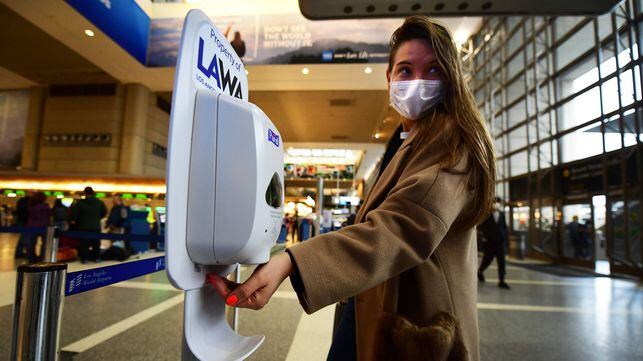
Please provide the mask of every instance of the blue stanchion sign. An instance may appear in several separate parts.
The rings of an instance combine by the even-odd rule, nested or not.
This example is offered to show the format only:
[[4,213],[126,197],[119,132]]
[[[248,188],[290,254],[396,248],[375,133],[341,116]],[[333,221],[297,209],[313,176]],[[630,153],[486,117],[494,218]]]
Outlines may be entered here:
[[65,295],[68,296],[99,288],[166,269],[165,268],[165,257],[161,256],[152,258],[109,266],[68,273],[66,280]]

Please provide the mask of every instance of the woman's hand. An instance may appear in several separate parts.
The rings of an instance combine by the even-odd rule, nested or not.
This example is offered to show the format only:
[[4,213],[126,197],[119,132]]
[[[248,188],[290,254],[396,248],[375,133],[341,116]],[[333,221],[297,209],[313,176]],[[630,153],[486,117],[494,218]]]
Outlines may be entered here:
[[293,271],[293,266],[289,255],[284,253],[271,258],[269,262],[263,265],[258,266],[250,277],[244,283],[239,284],[214,274],[207,274],[207,281],[212,284],[217,292],[226,302],[230,306],[259,310],[267,304],[271,297],[280,285]]

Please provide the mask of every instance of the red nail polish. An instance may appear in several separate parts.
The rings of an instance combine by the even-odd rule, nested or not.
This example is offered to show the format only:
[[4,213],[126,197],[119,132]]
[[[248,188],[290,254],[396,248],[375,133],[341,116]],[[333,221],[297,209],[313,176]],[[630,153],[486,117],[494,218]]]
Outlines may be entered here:
[[234,306],[238,301],[238,297],[237,296],[233,294],[234,295],[230,295],[226,300],[226,304],[230,306]]

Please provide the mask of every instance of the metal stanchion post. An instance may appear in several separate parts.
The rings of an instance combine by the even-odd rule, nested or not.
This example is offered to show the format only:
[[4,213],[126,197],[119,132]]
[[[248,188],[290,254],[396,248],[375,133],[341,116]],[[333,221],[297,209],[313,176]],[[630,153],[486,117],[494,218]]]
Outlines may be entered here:
[[18,266],[17,279],[16,294],[13,312],[13,330],[10,361],[22,360],[39,361],[59,360],[60,352],[60,328],[63,305],[67,264],[61,263],[37,263]]
[[59,246],[59,229],[55,226],[48,226],[45,241],[45,249],[43,257],[44,262],[57,262],[57,253]]

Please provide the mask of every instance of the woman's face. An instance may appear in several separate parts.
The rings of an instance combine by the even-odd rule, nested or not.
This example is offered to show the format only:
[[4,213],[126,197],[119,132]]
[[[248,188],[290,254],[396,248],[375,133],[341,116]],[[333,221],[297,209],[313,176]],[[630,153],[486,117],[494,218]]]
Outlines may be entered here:
[[392,69],[387,70],[387,81],[390,88],[390,81],[400,81],[420,79],[429,80],[441,80],[440,69],[437,62],[437,58],[430,44],[427,40],[419,39],[412,39],[401,44],[395,55]]

